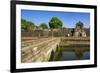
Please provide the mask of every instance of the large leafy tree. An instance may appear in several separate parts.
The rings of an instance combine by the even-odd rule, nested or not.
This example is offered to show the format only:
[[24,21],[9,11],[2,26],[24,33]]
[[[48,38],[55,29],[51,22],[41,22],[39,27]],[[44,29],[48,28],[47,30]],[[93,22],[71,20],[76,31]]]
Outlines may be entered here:
[[51,28],[52,36],[53,38],[53,29],[57,29],[62,28],[63,24],[63,22],[57,17],[52,17],[52,18],[49,23],[49,27]]
[[52,18],[49,23],[49,27],[53,29],[57,28],[56,29],[63,27],[61,26],[63,26],[63,22],[57,17],[52,17]]
[[35,26],[33,22],[27,21],[25,19],[21,19],[21,29],[25,30],[29,30],[29,31],[34,29],[34,25]]
[[41,27],[44,29],[48,29],[48,27],[46,23],[41,23],[40,26]]

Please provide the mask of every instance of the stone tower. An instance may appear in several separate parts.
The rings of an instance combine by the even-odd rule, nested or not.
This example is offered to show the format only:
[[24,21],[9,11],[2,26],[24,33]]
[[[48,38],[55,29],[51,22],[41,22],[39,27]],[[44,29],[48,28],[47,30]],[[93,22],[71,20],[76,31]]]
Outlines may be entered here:
[[83,28],[83,24],[80,20],[77,24],[76,22],[75,32],[74,30],[74,36],[77,37],[86,37],[86,33]]

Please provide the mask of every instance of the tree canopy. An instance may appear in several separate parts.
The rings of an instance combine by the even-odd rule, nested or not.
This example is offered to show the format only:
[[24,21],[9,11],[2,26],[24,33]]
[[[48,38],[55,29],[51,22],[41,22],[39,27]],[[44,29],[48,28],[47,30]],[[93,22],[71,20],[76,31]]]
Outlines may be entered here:
[[52,18],[49,23],[49,27],[54,29],[57,28],[57,29],[62,27],[63,26],[63,22],[57,17],[52,17]]
[[33,22],[27,21],[25,19],[21,19],[21,29],[28,30],[33,30],[34,26],[35,26]]
[[40,26],[41,27],[44,29],[48,29],[48,27],[46,23],[41,23]]

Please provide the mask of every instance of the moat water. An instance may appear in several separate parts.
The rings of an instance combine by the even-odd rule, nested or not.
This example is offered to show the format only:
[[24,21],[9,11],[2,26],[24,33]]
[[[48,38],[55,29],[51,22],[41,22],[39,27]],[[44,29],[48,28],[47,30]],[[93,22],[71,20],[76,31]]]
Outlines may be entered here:
[[[63,48],[64,50],[63,49],[62,54],[60,60],[60,61],[71,60],[85,60],[90,59],[90,54],[89,47],[85,47],[84,45],[84,47],[80,48],[82,47],[71,47],[71,48],[69,47],[67,48]],[[70,49],[69,51],[68,49],[67,51],[66,49],[67,49],[70,48]],[[74,48],[74,50],[72,50],[71,49],[72,49]],[[83,51],[83,49],[84,49],[84,50]]]
[[62,55],[60,59],[60,61],[71,60],[81,60],[90,59],[90,53],[91,52],[87,51],[81,54],[84,54],[81,56],[77,56],[75,52],[65,51],[64,52],[63,50]]

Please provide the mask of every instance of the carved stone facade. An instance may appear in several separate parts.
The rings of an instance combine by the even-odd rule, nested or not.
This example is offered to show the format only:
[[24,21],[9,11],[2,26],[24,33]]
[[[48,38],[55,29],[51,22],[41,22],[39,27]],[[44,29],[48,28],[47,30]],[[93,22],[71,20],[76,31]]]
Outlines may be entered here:
[[77,37],[86,37],[87,36],[86,33],[83,28],[83,23],[79,21],[80,22],[76,23],[76,27],[74,31],[74,36]]

